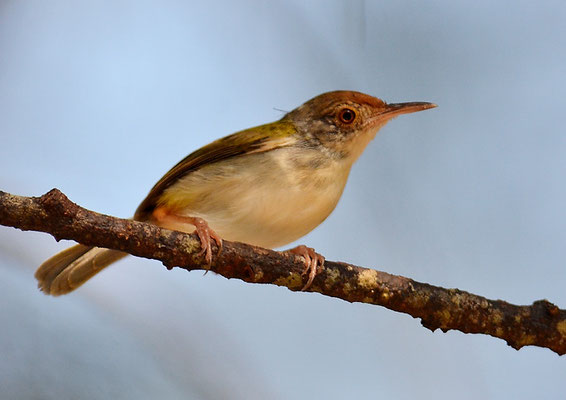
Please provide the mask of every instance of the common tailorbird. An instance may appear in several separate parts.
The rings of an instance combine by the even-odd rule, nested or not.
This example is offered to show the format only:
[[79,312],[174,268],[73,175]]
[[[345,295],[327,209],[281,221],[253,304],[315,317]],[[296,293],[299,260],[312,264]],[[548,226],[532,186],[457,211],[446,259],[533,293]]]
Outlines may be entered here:
[[[223,239],[242,242],[268,248],[278,248],[301,238],[324,221],[335,208],[341,196],[353,164],[383,125],[395,116],[434,108],[435,104],[424,102],[388,104],[377,98],[355,91],[335,91],[319,95],[286,114],[278,121],[241,131],[215,141],[190,154],[176,165],[157,182],[135,212],[134,219],[151,223],[166,228],[186,232],[196,231],[201,242],[201,254],[210,265],[212,257],[211,244],[213,240],[221,247]],[[102,269],[127,254],[120,251],[78,244],[63,251],[44,262],[35,273],[41,290],[50,295],[65,294],[77,288]],[[303,290],[309,287],[325,259],[311,248],[302,245],[287,251],[304,256],[306,280]]]

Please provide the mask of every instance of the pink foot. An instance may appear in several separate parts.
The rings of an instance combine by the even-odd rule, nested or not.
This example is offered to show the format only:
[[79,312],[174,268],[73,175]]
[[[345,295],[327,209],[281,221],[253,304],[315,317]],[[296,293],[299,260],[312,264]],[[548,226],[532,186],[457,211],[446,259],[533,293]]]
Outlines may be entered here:
[[153,213],[153,217],[159,222],[163,223],[170,222],[177,222],[186,223],[194,225],[196,229],[195,231],[200,239],[202,250],[197,254],[200,256],[204,255],[208,266],[210,266],[212,261],[212,251],[211,247],[212,239],[217,243],[219,249],[218,254],[222,251],[222,239],[215,231],[210,228],[208,224],[204,219],[197,217],[189,217],[170,214],[163,208],[157,208]]
[[205,254],[205,260],[210,267],[212,260],[211,237],[215,241],[219,249],[218,254],[222,251],[222,238],[213,230],[209,227],[207,222],[204,219],[196,217],[186,217],[191,220],[190,223],[195,225],[197,234],[201,242],[201,246],[202,250],[197,254],[200,256]]
[[292,249],[286,251],[303,257],[305,262],[305,268],[302,274],[304,277],[308,272],[308,278],[307,282],[301,290],[301,291],[305,291],[311,286],[314,279],[317,273],[321,271],[324,264],[325,258],[321,255],[315,252],[313,248],[308,247],[304,245],[300,245]]

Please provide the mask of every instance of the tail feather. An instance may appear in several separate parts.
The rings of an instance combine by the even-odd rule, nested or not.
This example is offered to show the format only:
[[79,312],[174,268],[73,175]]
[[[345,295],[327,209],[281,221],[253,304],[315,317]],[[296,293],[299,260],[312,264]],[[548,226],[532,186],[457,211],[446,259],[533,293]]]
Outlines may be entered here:
[[80,244],[71,247],[57,254],[46,261],[39,267],[35,274],[39,288],[47,294],[55,296],[69,293],[80,286],[101,270],[116,261],[126,256],[128,254],[116,250],[94,247],[85,246]]

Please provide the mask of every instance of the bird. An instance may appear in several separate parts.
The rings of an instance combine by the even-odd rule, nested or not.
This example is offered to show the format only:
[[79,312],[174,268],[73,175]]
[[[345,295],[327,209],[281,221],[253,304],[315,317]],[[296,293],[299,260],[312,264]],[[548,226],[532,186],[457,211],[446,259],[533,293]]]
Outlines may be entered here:
[[[434,108],[437,104],[422,102],[388,103],[376,97],[355,91],[340,90],[320,94],[286,114],[277,121],[240,131],[217,140],[191,153],[172,168],[156,183],[136,210],[133,219],[157,225],[164,228],[189,233],[195,231],[201,243],[201,256],[211,265],[213,240],[221,248],[223,240],[243,242],[270,249],[279,248],[299,239],[321,224],[335,208],[343,192],[352,166],[380,129],[390,120],[400,115]],[[55,296],[67,294],[80,286],[104,268],[127,255],[121,251],[77,244],[51,257],[40,266],[35,274],[39,287],[44,293]],[[324,264],[324,257],[304,244],[285,251],[301,256],[305,265],[303,290],[307,290]]]

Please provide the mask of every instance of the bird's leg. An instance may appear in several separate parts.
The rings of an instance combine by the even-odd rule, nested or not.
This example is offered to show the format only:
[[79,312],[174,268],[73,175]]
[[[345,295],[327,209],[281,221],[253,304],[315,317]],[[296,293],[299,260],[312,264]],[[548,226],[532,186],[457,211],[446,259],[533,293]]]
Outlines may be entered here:
[[298,255],[303,257],[305,262],[305,268],[302,274],[303,277],[308,274],[308,278],[307,282],[301,290],[301,291],[305,291],[311,286],[314,279],[317,273],[321,271],[324,264],[325,258],[313,249],[304,245],[300,245],[292,249],[285,251],[287,252]]
[[222,247],[222,239],[215,231],[211,229],[206,221],[199,217],[180,216],[175,214],[170,214],[163,208],[158,208],[154,210],[153,215],[158,225],[168,226],[182,224],[190,224],[196,227],[195,231],[200,239],[202,250],[197,254],[200,256],[205,255],[205,260],[210,267],[212,260],[212,251],[211,247],[212,239],[215,241],[219,249],[217,254],[220,254]]
[[192,224],[196,227],[196,232],[200,239],[202,248],[198,255],[202,255],[205,254],[205,259],[209,266],[211,265],[212,258],[211,242],[211,238],[214,239],[218,247],[218,255],[222,249],[222,239],[215,231],[210,228],[208,224],[204,219],[197,217],[183,217],[188,222]]

